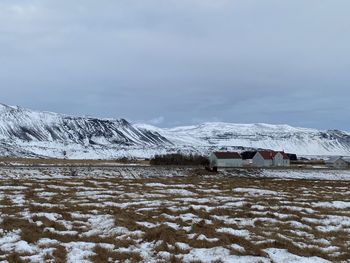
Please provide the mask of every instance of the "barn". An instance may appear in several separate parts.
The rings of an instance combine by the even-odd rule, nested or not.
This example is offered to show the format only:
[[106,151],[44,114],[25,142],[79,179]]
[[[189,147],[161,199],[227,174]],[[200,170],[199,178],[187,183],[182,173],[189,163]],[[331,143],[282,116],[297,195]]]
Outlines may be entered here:
[[209,156],[210,166],[212,168],[227,168],[242,167],[242,158],[240,154],[236,152],[214,152]]

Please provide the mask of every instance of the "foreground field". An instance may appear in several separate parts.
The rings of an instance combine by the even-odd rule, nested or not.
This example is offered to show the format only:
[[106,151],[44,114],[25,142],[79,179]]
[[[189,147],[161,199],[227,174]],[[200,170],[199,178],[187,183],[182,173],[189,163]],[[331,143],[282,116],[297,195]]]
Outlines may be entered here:
[[72,170],[68,169],[7,169],[0,169],[0,261],[19,262],[177,262],[350,262],[350,181],[320,181],[261,178],[242,178],[237,176],[248,176],[238,171],[226,172],[222,175],[198,175],[193,171],[146,168],[137,170],[129,168]]

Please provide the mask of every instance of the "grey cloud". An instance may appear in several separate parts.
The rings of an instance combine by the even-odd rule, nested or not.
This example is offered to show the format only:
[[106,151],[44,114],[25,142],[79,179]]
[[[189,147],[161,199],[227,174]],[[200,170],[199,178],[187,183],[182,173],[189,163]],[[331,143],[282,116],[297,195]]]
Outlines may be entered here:
[[0,90],[3,103],[16,104],[40,110],[49,110],[72,114],[92,115],[102,117],[123,117],[132,120],[151,120],[163,116],[164,120],[159,125],[189,124],[214,120],[233,122],[270,122],[322,128],[350,129],[346,119],[350,107],[347,99],[350,95],[348,70],[350,65],[349,1],[308,1],[294,0],[280,1],[174,0],[164,1],[158,0],[78,1],[51,1],[37,0],[29,1],[9,0],[0,2]]

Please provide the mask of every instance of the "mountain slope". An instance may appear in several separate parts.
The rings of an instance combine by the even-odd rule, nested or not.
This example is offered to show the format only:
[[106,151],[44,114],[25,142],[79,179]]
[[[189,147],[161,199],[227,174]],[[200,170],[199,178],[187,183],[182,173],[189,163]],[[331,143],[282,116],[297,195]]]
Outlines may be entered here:
[[155,154],[174,152],[194,153],[208,154],[211,150],[226,149],[259,148],[279,150],[283,150],[303,155],[350,155],[350,133],[335,130],[327,131],[320,131],[313,129],[297,128],[286,125],[252,124],[208,123],[198,125],[164,129],[144,124],[131,124],[123,119],[103,119],[84,117],[74,117],[48,112],[41,112],[0,104],[0,155],[4,156],[77,158],[78,159],[106,159],[126,156],[141,157],[149,157]]
[[258,148],[280,150],[305,155],[350,155],[350,133],[335,130],[325,131],[320,131],[315,129],[297,128],[286,125],[254,124],[236,124],[215,122],[217,123],[205,123],[200,125],[192,126],[179,127],[168,129],[161,129],[148,125],[140,124],[134,125],[140,129],[157,132],[179,147],[186,146],[220,148],[239,146],[250,148]]
[[[0,104],[0,142],[2,145],[3,155],[11,155],[11,146],[15,156],[17,155],[18,149],[27,150],[29,155],[35,154],[40,155],[56,156],[62,154],[62,151],[72,150],[76,149],[77,153],[77,157],[79,157],[79,151],[91,152],[93,158],[94,151],[97,151],[96,157],[99,157],[98,152],[104,151],[116,151],[125,148],[131,148],[153,147],[171,145],[171,142],[162,136],[155,132],[140,130],[132,125],[124,119],[116,120],[77,117],[73,117],[49,112],[39,112]],[[4,152],[5,147],[8,150]]]

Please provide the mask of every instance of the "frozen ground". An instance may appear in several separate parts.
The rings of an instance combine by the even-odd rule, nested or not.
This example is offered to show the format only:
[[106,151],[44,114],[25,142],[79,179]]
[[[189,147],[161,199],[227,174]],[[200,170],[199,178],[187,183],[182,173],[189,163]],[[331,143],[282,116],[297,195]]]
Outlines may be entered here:
[[[321,172],[248,171],[238,170],[216,175],[195,175],[199,172],[178,168],[144,168],[121,167],[117,168],[74,168],[0,168],[0,262],[207,262],[350,262],[350,180],[347,172]],[[332,180],[302,180],[290,178],[315,178]]]

